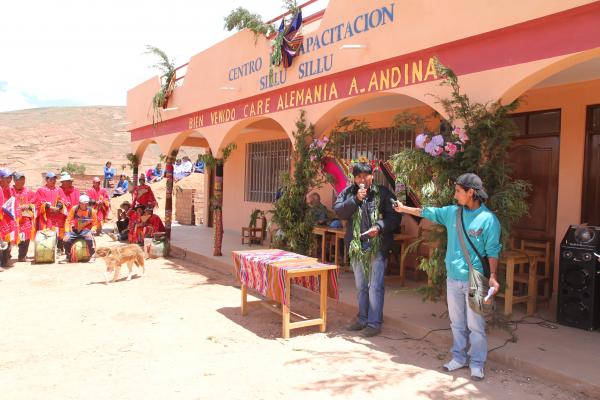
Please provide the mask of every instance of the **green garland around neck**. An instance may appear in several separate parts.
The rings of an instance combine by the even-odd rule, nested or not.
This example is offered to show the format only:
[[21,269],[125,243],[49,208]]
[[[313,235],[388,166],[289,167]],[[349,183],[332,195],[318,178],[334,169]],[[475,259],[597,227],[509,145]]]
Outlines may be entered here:
[[[349,246],[349,257],[353,260],[358,261],[362,266],[366,281],[370,281],[372,258],[379,252],[381,245],[381,239],[380,234],[370,239],[371,245],[366,251],[362,249],[360,237],[361,234],[362,208],[360,205],[352,217],[353,237]],[[374,206],[371,211],[370,219],[373,226],[379,217],[380,193],[377,185],[374,185],[369,189],[374,192]]]

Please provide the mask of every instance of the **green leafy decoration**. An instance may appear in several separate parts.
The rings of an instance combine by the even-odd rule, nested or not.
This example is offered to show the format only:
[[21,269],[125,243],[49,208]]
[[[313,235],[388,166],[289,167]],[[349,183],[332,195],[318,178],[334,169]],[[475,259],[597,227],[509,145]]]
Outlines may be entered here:
[[217,165],[217,163],[221,165],[225,163],[231,154],[238,146],[234,143],[229,143],[222,151],[222,158],[215,158],[211,151],[204,154],[198,154],[198,161],[204,162],[206,168],[214,169]]
[[296,123],[296,130],[294,134],[295,148],[292,155],[293,173],[287,172],[282,173],[281,179],[282,183],[282,196],[276,201],[273,213],[272,222],[276,224],[283,234],[274,236],[272,246],[307,255],[314,244],[312,232],[315,222],[306,199],[307,194],[312,190],[321,186],[324,180],[319,174],[320,164],[310,160],[309,144],[312,140],[314,135],[314,126],[306,122],[305,113],[303,109]]
[[262,35],[266,37],[274,33],[276,29],[274,25],[264,23],[262,20],[260,15],[254,14],[242,7],[239,7],[231,12],[228,16],[224,18],[225,22],[225,28],[229,31],[236,29],[239,31],[245,29],[251,30],[255,36],[255,44],[257,41],[259,36]]
[[174,62],[167,56],[165,52],[158,48],[147,44],[145,54],[155,55],[159,60],[151,67],[158,69],[162,75],[161,79],[162,81],[161,87],[157,93],[153,96],[152,103],[152,116],[153,126],[162,121],[162,117],[161,110],[166,107],[168,99],[171,95],[174,89],[176,73],[176,68]]
[[[397,179],[409,187],[417,193],[424,205],[439,207],[453,203],[454,191],[454,183],[457,177],[466,172],[477,173],[483,181],[490,199],[485,203],[498,216],[502,229],[502,241],[504,245],[508,242],[512,225],[528,214],[527,198],[532,186],[526,181],[514,179],[510,162],[508,158],[508,151],[516,128],[508,115],[518,107],[518,100],[508,105],[498,103],[486,104],[472,102],[467,95],[461,92],[457,77],[451,69],[447,68],[436,61],[438,75],[444,77],[442,84],[450,86],[452,90],[449,98],[438,98],[449,118],[449,123],[453,126],[458,123],[462,123],[469,139],[453,157],[434,157],[418,148],[407,148],[392,157]],[[436,224],[431,231],[426,232],[425,241],[436,244],[431,258],[423,258],[419,260],[419,268],[427,272],[433,285],[419,289],[426,299],[437,300],[444,297],[446,274],[444,259],[447,245],[446,229],[442,226]],[[395,122],[397,126],[411,125],[421,130],[425,129],[426,121],[418,116],[411,116],[406,113],[397,117]],[[414,250],[416,245],[409,249]]]
[[129,166],[132,170],[135,166],[139,165],[139,158],[133,153],[127,153],[125,156],[129,163]]

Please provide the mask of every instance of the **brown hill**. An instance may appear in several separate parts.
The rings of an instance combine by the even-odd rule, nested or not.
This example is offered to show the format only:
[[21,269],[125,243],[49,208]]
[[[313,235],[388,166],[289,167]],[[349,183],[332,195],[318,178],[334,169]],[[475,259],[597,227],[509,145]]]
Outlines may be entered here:
[[[130,152],[130,134],[126,131],[125,118],[125,107],[111,106],[91,106],[87,107],[68,107],[42,108],[5,112],[0,112],[0,166],[5,166],[14,171],[26,172],[28,186],[38,186],[41,182],[41,173],[49,170],[57,172],[69,162],[85,165],[85,175],[102,175],[104,164],[110,160],[119,173],[132,174],[128,165],[123,171],[123,166],[128,164],[125,154]],[[155,145],[150,145],[146,151],[140,171],[144,171],[159,161],[160,149]],[[189,148],[181,148],[180,154],[190,156],[194,161],[199,149]]]
[[0,113],[0,162],[11,169],[25,172],[28,177],[28,183],[34,185],[39,182],[41,172],[49,170],[57,172],[69,162],[83,164],[86,168],[86,174],[101,174],[104,163],[110,160],[117,169],[121,170],[121,165],[127,163],[125,155],[129,150],[129,135],[125,130],[124,119],[125,107],[99,107],[76,107],[42,108]]

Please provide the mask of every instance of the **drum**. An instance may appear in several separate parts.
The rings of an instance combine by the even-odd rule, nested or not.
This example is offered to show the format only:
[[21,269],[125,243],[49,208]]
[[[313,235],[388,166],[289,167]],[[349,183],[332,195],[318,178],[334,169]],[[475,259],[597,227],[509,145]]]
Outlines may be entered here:
[[85,239],[77,239],[74,243],[71,249],[71,256],[72,262],[85,262],[89,261],[91,257],[90,252],[86,243]]
[[46,229],[37,232],[34,240],[35,244],[34,249],[34,263],[54,263],[55,259],[57,242],[57,232],[54,230]]
[[[158,233],[154,235],[154,239],[150,239],[148,243],[148,247],[146,251],[149,257],[152,258],[164,257],[166,253],[167,247],[167,241],[164,233]],[[146,240],[149,239],[145,239],[145,249],[146,247]]]

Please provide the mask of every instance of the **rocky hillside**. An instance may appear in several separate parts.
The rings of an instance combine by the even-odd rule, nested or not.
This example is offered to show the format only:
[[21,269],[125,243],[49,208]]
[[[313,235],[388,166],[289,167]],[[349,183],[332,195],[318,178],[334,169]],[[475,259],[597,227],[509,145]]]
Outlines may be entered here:
[[117,169],[121,170],[121,165],[126,163],[125,154],[129,152],[129,135],[124,129],[124,107],[77,107],[41,108],[0,113],[0,163],[14,170],[22,171],[27,174],[29,183],[34,184],[38,180],[42,171],[50,170],[57,171],[69,162],[85,165],[87,174],[101,174],[104,163],[110,160]]

